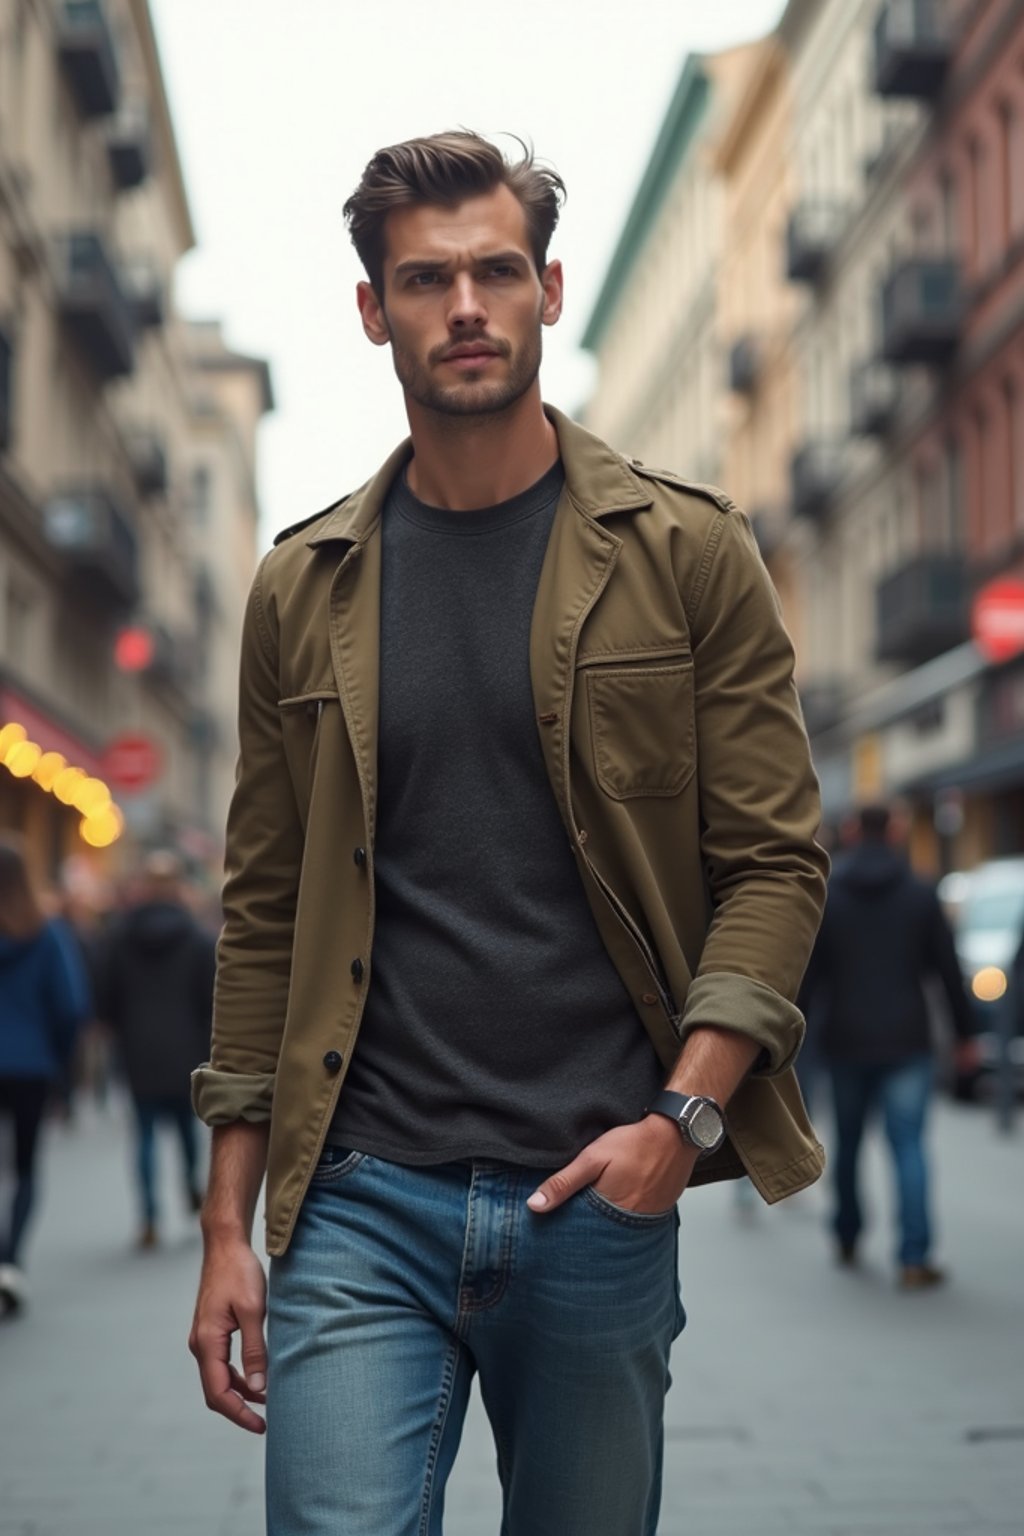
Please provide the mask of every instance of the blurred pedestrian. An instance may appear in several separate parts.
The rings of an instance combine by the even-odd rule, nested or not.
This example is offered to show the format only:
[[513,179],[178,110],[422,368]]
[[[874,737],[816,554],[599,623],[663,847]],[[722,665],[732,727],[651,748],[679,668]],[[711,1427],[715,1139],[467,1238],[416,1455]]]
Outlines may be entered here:
[[158,1241],[156,1130],[161,1121],[171,1122],[179,1139],[187,1207],[197,1213],[203,1200],[198,1165],[198,1128],[190,1103],[190,1073],[209,1051],[216,941],[195,921],[183,898],[181,863],[172,851],[156,851],[147,857],[134,903],[107,935],[99,960],[99,1014],[113,1031],[136,1114],[136,1166],[141,1213],[138,1246],[151,1249]]
[[923,981],[935,976],[945,992],[958,1042],[956,1053],[959,1068],[966,1071],[974,1055],[972,1014],[949,926],[933,886],[913,873],[900,846],[900,827],[887,805],[866,805],[857,817],[857,845],[833,867],[823,922],[805,983],[807,1006],[817,1020],[821,1053],[832,1080],[836,1149],[832,1164],[835,1199],[833,1226],[840,1263],[855,1264],[864,1218],[858,1185],[858,1160],[863,1134],[871,1115],[880,1110],[893,1162],[898,1206],[897,1276],[902,1287],[914,1291],[941,1282],[945,1274],[933,1264],[928,1163],[923,1139],[934,1080],[933,1043]]
[[18,840],[7,837],[0,839],[0,1119],[13,1123],[14,1189],[10,1210],[0,1214],[0,1308],[11,1311],[25,1301],[26,1289],[21,1264],[22,1246],[35,1195],[35,1167],[44,1112],[55,1085],[65,1081],[77,1030],[92,1011],[88,980],[76,947],[60,921],[47,921],[30,881],[23,850]]

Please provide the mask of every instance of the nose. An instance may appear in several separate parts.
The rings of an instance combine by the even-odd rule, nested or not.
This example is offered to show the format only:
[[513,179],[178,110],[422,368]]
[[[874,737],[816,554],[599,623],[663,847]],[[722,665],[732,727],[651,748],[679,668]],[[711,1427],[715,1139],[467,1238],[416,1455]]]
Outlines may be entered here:
[[450,286],[449,295],[448,324],[451,329],[458,330],[465,328],[478,328],[487,323],[487,311],[483,301],[482,291],[469,272],[459,272]]

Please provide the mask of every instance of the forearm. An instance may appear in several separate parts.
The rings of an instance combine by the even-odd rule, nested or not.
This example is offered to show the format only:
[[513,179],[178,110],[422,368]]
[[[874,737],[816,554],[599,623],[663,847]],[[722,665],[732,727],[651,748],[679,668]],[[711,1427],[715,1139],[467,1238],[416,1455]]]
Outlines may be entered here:
[[672,1091],[710,1097],[724,1107],[752,1068],[760,1052],[759,1043],[746,1035],[730,1029],[704,1026],[696,1028],[689,1034],[665,1086]]
[[202,1227],[206,1244],[225,1238],[240,1239],[250,1244],[256,1206],[266,1167],[269,1121],[253,1123],[239,1121],[216,1127],[213,1132],[208,1190],[202,1213]]

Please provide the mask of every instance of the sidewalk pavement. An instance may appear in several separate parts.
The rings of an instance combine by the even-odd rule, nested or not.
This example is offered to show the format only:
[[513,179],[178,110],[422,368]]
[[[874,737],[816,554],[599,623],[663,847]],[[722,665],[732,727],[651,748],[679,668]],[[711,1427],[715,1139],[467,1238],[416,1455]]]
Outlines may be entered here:
[[[880,1148],[869,1149],[868,1184],[877,1218],[859,1272],[836,1271],[822,1230],[826,1193],[819,1188],[771,1210],[739,1205],[734,1187],[695,1190],[684,1198],[681,1243],[688,1327],[676,1346],[667,1415],[664,1536],[1019,1536],[1024,1526],[1024,1136],[1000,1141],[984,1111],[941,1104],[933,1127],[943,1257],[953,1271],[950,1285],[934,1292],[901,1295],[892,1284],[887,1170]],[[126,1113],[118,1104],[102,1114],[84,1105],[74,1128],[52,1127],[46,1148],[41,1213],[29,1251],[32,1304],[23,1316],[0,1326],[0,1536],[248,1536],[262,1530],[262,1444],[207,1413],[186,1343],[199,1257],[196,1229],[178,1210],[171,1144],[161,1144],[168,1235],[157,1253],[134,1254]],[[497,1536],[500,1515],[489,1430],[475,1398],[447,1501],[446,1536]]]

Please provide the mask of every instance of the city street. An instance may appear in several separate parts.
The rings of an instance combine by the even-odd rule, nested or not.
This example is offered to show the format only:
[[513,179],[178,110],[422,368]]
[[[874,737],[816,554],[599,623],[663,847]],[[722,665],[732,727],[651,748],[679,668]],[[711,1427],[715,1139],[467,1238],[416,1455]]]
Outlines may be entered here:
[[[950,1285],[933,1293],[901,1295],[893,1287],[885,1224],[875,1224],[860,1273],[835,1271],[822,1231],[823,1196],[817,1190],[771,1211],[741,1209],[731,1188],[695,1191],[684,1200],[682,1235],[687,1329],[676,1348],[667,1426],[666,1481],[661,1536],[935,1536],[1019,1536],[1024,1487],[1023,1135],[1000,1141],[984,1111],[942,1106],[934,1126],[943,1258],[953,1272]],[[85,1104],[73,1129],[51,1128],[45,1159],[43,1209],[29,1253],[33,1303],[23,1317],[0,1326],[0,1536],[240,1536],[262,1530],[261,1444],[206,1414],[185,1342],[199,1253],[197,1232],[177,1213],[160,1252],[134,1254],[124,1112],[119,1104],[101,1114]],[[487,1426],[475,1402],[448,1500],[448,1536],[498,1536],[498,1503]],[[888,1211],[886,1166],[875,1148],[869,1164],[873,1208]],[[170,1144],[163,1147],[167,1207],[175,1206]]]

